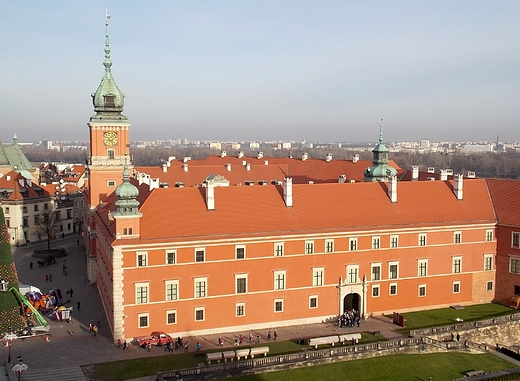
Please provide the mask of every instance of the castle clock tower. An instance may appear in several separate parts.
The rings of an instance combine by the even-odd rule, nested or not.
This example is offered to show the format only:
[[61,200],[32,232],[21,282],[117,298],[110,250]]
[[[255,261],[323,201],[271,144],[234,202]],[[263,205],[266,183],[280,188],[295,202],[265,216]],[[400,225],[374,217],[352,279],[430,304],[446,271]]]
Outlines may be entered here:
[[89,176],[89,204],[91,208],[97,207],[104,197],[112,193],[121,182],[121,175],[125,161],[129,156],[129,130],[130,124],[127,117],[122,114],[124,105],[124,95],[117,85],[111,73],[112,62],[110,58],[110,52],[108,28],[109,15],[106,19],[105,56],[104,64],[105,72],[97,89],[92,95],[93,104],[95,113],[88,124],[90,131],[90,157],[88,166]]

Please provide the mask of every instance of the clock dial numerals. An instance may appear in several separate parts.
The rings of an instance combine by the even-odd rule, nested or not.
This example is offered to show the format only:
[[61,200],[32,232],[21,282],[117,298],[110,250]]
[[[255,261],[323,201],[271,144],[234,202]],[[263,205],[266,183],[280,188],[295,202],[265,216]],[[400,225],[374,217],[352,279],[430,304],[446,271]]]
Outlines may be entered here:
[[114,146],[117,144],[118,140],[118,138],[117,133],[113,132],[106,132],[105,134],[104,132],[103,138],[104,144],[108,146]]

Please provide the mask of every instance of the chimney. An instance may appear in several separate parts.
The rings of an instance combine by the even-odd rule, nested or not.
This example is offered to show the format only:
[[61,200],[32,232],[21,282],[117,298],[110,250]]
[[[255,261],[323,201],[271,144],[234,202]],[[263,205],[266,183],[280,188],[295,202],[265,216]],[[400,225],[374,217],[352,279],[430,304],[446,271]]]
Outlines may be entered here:
[[419,178],[419,167],[417,166],[412,166],[412,181],[417,181]]
[[268,160],[265,160],[264,163],[267,167],[268,164]]
[[327,163],[331,161],[332,159],[332,154],[330,153],[328,153],[326,157],[326,161]]
[[293,206],[292,189],[292,178],[284,178],[284,185],[283,183],[284,189],[284,200],[287,207],[291,207]]
[[250,171],[250,164],[248,163],[247,162],[245,166],[247,171]]
[[303,153],[302,156],[302,161],[306,161],[308,158],[308,153]]
[[388,185],[388,195],[392,203],[396,203],[397,201],[397,177],[395,176],[393,176],[389,178]]
[[220,157],[222,158],[226,157],[227,154],[226,151],[221,151]]
[[448,176],[448,171],[443,169],[441,169],[440,172],[440,180],[443,181],[447,180]]
[[188,172],[188,164],[183,164],[183,168],[184,172]]
[[244,152],[243,151],[239,151],[238,156],[239,159],[243,157],[244,156]]
[[454,192],[458,201],[463,199],[463,175],[455,175],[454,184]]
[[190,160],[191,160],[191,157],[184,157],[183,162],[186,163]]
[[227,163],[226,166],[227,171],[231,171],[231,164],[229,163]]
[[359,160],[359,154],[355,154],[357,155],[354,155],[352,161],[353,163],[357,163]]
[[346,181],[346,175],[342,174],[344,175],[340,175],[338,178],[338,183],[345,183]]
[[170,156],[169,158],[168,156],[167,165],[169,168],[171,165],[171,161],[176,159],[176,157],[174,156]]
[[162,166],[162,170],[165,174],[167,171],[167,167],[169,166],[165,163],[163,163]]
[[215,208],[214,186],[214,184],[212,183],[207,183],[206,186],[206,198],[207,210],[214,210]]
[[257,157],[257,159],[262,159],[263,157],[263,152],[258,152]]

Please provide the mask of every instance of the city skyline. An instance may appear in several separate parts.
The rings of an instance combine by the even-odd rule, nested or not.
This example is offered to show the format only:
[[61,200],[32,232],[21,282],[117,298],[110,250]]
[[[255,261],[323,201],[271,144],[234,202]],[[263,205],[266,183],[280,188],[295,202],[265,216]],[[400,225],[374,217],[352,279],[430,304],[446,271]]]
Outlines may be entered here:
[[514,122],[518,119],[520,42],[518,19],[520,3],[511,1],[496,2],[437,2],[433,4],[400,1],[392,4],[378,1],[367,3],[331,1],[317,3],[285,1],[279,2],[199,1],[187,3],[154,2],[146,4],[109,2],[69,3],[28,1],[23,3],[11,2],[4,10],[5,17],[0,29],[0,46],[5,54],[0,64],[2,104],[0,108],[1,140],[8,143],[15,132],[21,140],[88,140],[88,120],[94,112],[90,95],[96,89],[103,74],[105,6],[111,16],[109,30],[113,76],[126,96],[124,113],[132,124],[132,140],[174,139],[205,140],[242,140],[377,141],[380,118],[384,119],[384,141],[428,139],[432,141],[452,140],[467,141],[485,140],[518,141]]

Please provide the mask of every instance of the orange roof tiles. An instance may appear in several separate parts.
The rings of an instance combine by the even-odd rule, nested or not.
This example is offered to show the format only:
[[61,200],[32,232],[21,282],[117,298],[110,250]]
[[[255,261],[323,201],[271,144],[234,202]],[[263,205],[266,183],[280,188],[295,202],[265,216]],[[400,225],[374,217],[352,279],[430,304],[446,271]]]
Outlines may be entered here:
[[518,202],[518,196],[520,193],[520,181],[516,180],[492,179],[487,179],[486,181],[490,192],[497,218],[499,224],[513,225],[520,226],[520,206]]

